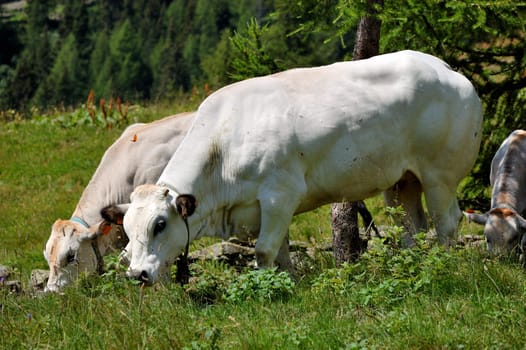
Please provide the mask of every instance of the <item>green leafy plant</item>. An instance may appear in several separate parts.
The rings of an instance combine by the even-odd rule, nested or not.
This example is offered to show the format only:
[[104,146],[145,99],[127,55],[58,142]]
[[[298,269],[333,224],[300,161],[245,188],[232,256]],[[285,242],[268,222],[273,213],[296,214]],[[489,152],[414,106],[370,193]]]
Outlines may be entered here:
[[241,275],[229,285],[226,291],[225,299],[230,302],[240,302],[249,300],[268,301],[279,299],[286,299],[292,294],[295,284],[287,272],[277,272],[276,269],[266,269],[264,270],[253,270]]
[[[414,236],[415,246],[409,249],[403,248],[400,243],[404,230],[397,226],[392,226],[386,233],[384,237],[380,238],[375,237],[370,241],[368,250],[355,264],[345,264],[340,268],[330,269],[321,274],[314,282],[313,286],[316,291],[322,294],[328,291],[337,294],[351,295],[353,300],[362,306],[384,304],[395,304],[409,296],[432,289],[435,282],[439,277],[447,272],[454,259],[452,255],[442,247],[429,243],[425,234],[418,234]],[[388,209],[389,215],[398,217],[400,213],[399,209]]]
[[224,301],[236,303],[250,300],[261,301],[265,301],[284,300],[290,296],[294,290],[295,284],[287,272],[279,272],[275,269],[255,270],[240,273],[222,262],[214,262],[202,264],[193,264],[191,268],[195,277],[191,279],[190,283],[184,287],[192,299],[203,304],[211,304],[220,301]]
[[222,299],[227,287],[235,278],[235,272],[223,262],[210,262],[212,263],[196,264],[192,264],[190,267],[193,276],[195,277],[191,279],[189,284],[185,286],[185,290],[193,300],[201,304],[212,304]]

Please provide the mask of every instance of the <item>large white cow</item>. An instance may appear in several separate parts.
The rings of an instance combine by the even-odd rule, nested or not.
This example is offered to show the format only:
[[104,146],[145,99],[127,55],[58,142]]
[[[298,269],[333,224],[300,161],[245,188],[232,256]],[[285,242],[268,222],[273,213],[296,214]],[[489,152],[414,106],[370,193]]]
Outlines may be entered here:
[[494,157],[491,164],[490,183],[492,187],[491,209],[485,214],[465,213],[468,219],[484,226],[484,232],[487,242],[489,251],[494,254],[509,253],[518,248],[526,249],[526,221],[524,217],[526,213],[526,130],[515,130],[504,140]]
[[58,291],[77,277],[79,271],[93,272],[101,268],[102,257],[115,249],[122,248],[128,239],[120,230],[110,230],[111,226],[101,218],[101,209],[109,205],[127,200],[135,187],[141,184],[155,182],[185,135],[194,119],[194,113],[184,113],[147,124],[138,124],[128,127],[105,153],[97,169],[83,193],[70,220],[58,220],[53,224],[51,234],[47,242],[44,255],[49,265],[50,273],[46,289],[48,291]]
[[435,223],[440,242],[447,245],[453,240],[461,214],[456,197],[456,186],[470,170],[477,156],[481,137],[482,114],[480,101],[471,83],[441,60],[429,55],[412,51],[403,51],[358,61],[344,62],[316,68],[295,69],[272,75],[247,80],[222,88],[208,97],[199,107],[196,120],[155,185],[143,185],[134,190],[123,222],[133,250],[128,276],[154,284],[190,241],[203,236],[228,237],[232,232],[259,235],[256,245],[256,256],[259,267],[269,267],[286,260],[288,254],[286,234],[293,215],[311,210],[323,204],[345,200],[354,202],[387,190],[387,201],[402,203],[410,218],[410,232],[426,227],[420,196],[425,195],[428,210]]

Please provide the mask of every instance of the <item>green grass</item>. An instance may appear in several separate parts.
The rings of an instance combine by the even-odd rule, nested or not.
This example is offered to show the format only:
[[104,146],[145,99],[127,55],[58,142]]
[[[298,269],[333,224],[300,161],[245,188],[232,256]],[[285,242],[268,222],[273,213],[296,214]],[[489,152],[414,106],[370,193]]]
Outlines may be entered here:
[[[92,126],[63,127],[50,123],[38,125],[27,122],[0,124],[0,263],[16,268],[15,277],[22,281],[24,292],[18,296],[0,287],[0,349],[11,349],[300,349],[434,349],[438,348],[489,349],[524,349],[523,326],[526,322],[526,280],[524,269],[513,260],[488,258],[484,247],[445,251],[422,240],[417,248],[409,251],[378,242],[372,251],[358,262],[336,269],[330,256],[321,254],[312,262],[312,268],[303,274],[291,285],[276,275],[266,276],[268,282],[254,283],[254,272],[237,271],[220,263],[200,263],[192,266],[197,280],[185,288],[175,284],[141,288],[114,270],[102,276],[87,276],[66,290],[64,295],[37,295],[27,288],[31,269],[47,268],[42,252],[55,218],[69,216],[105,150],[125,126],[116,127],[111,130]],[[290,230],[292,239],[316,243],[331,242],[328,206],[295,218]],[[130,116],[137,121],[147,121],[184,110],[182,106],[138,108]],[[366,202],[380,225],[390,224],[379,198],[374,198]],[[480,227],[462,223],[462,233],[481,233]],[[258,293],[265,289],[279,293],[261,300]]]

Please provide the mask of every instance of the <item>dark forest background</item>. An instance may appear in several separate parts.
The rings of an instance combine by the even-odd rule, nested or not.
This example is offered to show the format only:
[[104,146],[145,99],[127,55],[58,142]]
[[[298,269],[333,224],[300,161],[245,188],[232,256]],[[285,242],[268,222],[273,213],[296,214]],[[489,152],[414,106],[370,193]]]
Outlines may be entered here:
[[[0,111],[15,110],[28,116],[30,108],[74,108],[85,102],[90,92],[94,92],[96,98],[119,98],[134,103],[153,103],[172,100],[183,94],[198,90],[208,92],[235,81],[299,66],[312,66],[352,59],[356,28],[368,2],[364,0],[173,0],[85,0],[41,0],[37,1],[0,1]],[[492,156],[502,141],[513,129],[526,128],[526,1],[474,1],[386,0],[378,15],[381,22],[380,53],[406,49],[420,50],[440,57],[471,80],[478,90],[485,107],[484,138],[480,156],[471,176],[463,185],[463,202],[479,207],[487,206],[487,174]]]
[[[70,106],[85,101],[89,91],[93,90],[97,96],[119,96],[125,100],[158,100],[172,97],[174,93],[191,91],[195,87],[202,87],[206,84],[212,89],[250,76],[266,74],[291,67],[319,65],[343,59],[353,40],[349,34],[344,40],[327,40],[336,35],[334,31],[305,33],[291,35],[305,20],[314,21],[320,13],[327,17],[322,21],[330,21],[334,16],[317,12],[318,1],[297,5],[298,1],[180,0],[137,0],[115,1],[41,0],[28,2],[23,10],[7,12],[4,7],[0,36],[2,41],[0,80],[0,109],[34,106],[46,107],[58,105]],[[337,11],[327,1],[322,11]]]

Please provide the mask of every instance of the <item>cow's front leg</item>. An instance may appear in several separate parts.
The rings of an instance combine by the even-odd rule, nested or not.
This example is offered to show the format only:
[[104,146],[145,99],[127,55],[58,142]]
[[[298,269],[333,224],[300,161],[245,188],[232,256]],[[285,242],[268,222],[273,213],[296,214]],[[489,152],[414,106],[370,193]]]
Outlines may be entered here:
[[280,266],[284,265],[287,266],[291,265],[289,252],[288,249],[288,243],[286,239],[287,235],[287,229],[284,227],[277,227],[279,225],[272,225],[275,226],[272,230],[266,229],[265,231],[261,230],[255,246],[257,264],[258,268],[271,268],[275,266],[275,262]]
[[292,202],[290,197],[286,199],[280,196],[282,198],[275,197],[260,199],[261,217],[261,223],[259,236],[255,247],[257,264],[259,268],[272,268],[276,261],[282,269],[288,269],[292,266],[288,249],[288,229],[298,202]]

